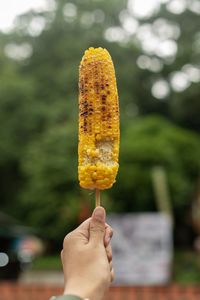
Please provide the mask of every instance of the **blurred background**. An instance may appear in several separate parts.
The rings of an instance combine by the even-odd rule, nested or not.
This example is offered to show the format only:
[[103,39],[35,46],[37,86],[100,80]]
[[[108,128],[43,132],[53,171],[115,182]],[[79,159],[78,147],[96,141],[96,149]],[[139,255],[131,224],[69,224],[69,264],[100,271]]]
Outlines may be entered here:
[[[77,0],[71,1],[61,0],[13,1],[9,0],[0,2],[0,166],[1,212],[0,219],[2,224],[1,245],[8,245],[13,249],[10,242],[6,243],[8,227],[11,239],[22,237],[35,240],[28,262],[39,253],[45,253],[32,263],[32,270],[61,270],[59,255],[64,235],[91,214],[94,204],[94,193],[80,189],[77,178],[78,71],[81,56],[88,47],[106,47],[111,54],[115,67],[119,93],[121,117],[121,135],[120,166],[116,184],[111,190],[102,192],[102,203],[109,212],[122,213],[166,212],[173,221],[174,227],[173,231],[174,257],[172,281],[184,283],[200,283],[200,188],[200,84],[200,32],[199,28],[200,0]],[[1,266],[7,260],[1,256]]]

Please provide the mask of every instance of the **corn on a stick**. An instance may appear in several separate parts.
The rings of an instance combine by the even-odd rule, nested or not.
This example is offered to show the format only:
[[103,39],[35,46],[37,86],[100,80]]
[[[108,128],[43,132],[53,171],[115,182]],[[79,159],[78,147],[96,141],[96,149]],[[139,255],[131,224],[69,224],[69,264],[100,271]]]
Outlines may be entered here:
[[79,137],[78,154],[79,162],[78,171],[80,186],[86,189],[96,189],[97,191],[105,189],[111,188],[115,180],[118,170],[119,140],[120,136],[119,125],[119,109],[117,88],[116,83],[115,72],[111,57],[106,49],[98,48],[89,48],[85,53],[81,61],[79,72]]

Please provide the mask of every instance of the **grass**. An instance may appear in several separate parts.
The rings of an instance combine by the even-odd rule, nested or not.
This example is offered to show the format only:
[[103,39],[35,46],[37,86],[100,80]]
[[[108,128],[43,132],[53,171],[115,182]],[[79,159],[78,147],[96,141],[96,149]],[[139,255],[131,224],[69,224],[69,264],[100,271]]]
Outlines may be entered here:
[[[200,255],[192,251],[182,250],[176,250],[174,256],[173,272],[172,281],[173,283],[182,284],[199,284],[200,282]],[[60,255],[55,255],[53,256],[43,256],[36,259],[35,260],[32,265],[31,270],[38,270],[36,271],[43,270],[51,271],[56,270],[62,270],[62,267],[60,259]]]
[[35,259],[32,264],[31,269],[32,270],[36,271],[41,270],[62,270],[61,260],[60,259],[60,255],[56,255],[52,256],[42,256]]
[[199,284],[200,282],[200,254],[198,254],[192,251],[185,251],[181,250],[183,251],[175,251],[174,262],[174,264],[173,281],[180,284]]

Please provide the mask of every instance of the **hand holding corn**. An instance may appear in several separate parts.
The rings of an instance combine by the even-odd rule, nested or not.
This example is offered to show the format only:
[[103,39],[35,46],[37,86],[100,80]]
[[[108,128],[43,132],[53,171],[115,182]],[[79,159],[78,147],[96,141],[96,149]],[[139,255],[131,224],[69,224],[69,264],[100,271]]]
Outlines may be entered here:
[[120,136],[119,125],[119,108],[117,88],[116,83],[115,72],[112,60],[107,50],[100,48],[89,48],[85,53],[81,61],[79,72],[79,133],[78,156],[79,162],[78,171],[80,186],[86,189],[92,189],[101,190],[111,188],[115,180],[118,170],[119,140]]

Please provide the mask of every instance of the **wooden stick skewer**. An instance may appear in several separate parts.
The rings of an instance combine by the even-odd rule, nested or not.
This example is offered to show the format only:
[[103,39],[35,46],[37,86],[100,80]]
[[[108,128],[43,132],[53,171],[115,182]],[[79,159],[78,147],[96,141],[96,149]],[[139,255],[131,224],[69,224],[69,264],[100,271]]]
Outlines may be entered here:
[[96,189],[96,207],[99,206],[100,206],[100,190],[98,189]]

